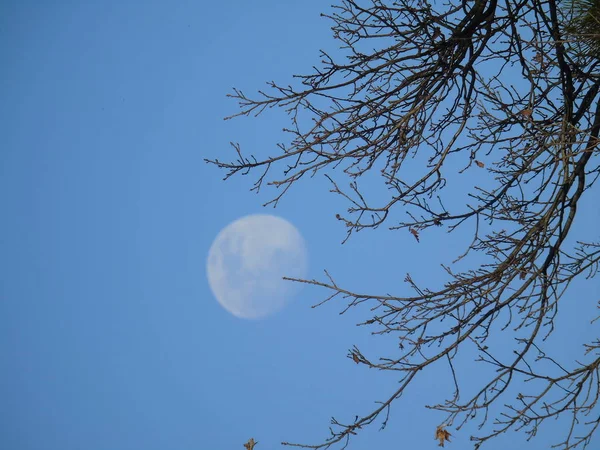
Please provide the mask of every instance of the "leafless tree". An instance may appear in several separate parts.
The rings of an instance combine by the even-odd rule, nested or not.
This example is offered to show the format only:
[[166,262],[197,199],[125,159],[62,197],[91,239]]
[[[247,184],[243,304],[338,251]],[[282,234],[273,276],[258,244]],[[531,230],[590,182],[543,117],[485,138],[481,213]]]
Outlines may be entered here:
[[[461,264],[472,261],[471,270],[456,271],[452,265],[445,267],[450,280],[441,286],[422,286],[407,275],[407,293],[398,295],[360,294],[339,285],[326,271],[323,280],[294,280],[328,289],[327,302],[342,298],[346,308],[369,303],[374,314],[362,323],[376,335],[400,338],[397,354],[368,356],[355,347],[347,355],[359,364],[398,373],[400,387],[372,411],[346,424],[334,420],[330,437],[318,445],[283,444],[314,448],[347,445],[350,437],[378,419],[385,425],[390,407],[425,367],[445,364],[454,375],[457,350],[470,349],[478,355],[476,361],[496,368],[473,394],[465,396],[455,375],[455,394],[432,407],[448,414],[435,432],[441,446],[449,436],[446,427],[460,428],[471,420],[481,421],[481,435],[471,437],[476,448],[509,429],[523,430],[531,439],[547,419],[567,416],[569,425],[559,448],[587,447],[600,423],[600,339],[585,344],[580,356],[572,361],[557,361],[544,347],[544,339],[553,332],[559,304],[572,280],[596,276],[600,259],[599,225],[590,236],[570,236],[582,197],[594,196],[594,185],[600,173],[598,139],[600,128],[600,58],[597,40],[599,1],[511,0],[448,0],[440,3],[423,0],[343,0],[327,14],[341,50],[332,56],[321,51],[321,62],[309,75],[296,76],[295,86],[269,83],[269,88],[252,98],[237,90],[230,96],[238,100],[242,111],[232,117],[257,115],[267,108],[282,107],[290,116],[289,142],[264,160],[245,155],[236,143],[237,159],[208,161],[227,171],[225,176],[256,171],[254,191],[266,184],[280,188],[270,203],[276,205],[292,185],[321,171],[331,182],[332,190],[349,202],[348,210],[335,216],[347,226],[347,239],[355,232],[384,225],[394,230],[407,230],[418,240],[435,230],[451,232],[472,223],[473,239],[459,259]],[[464,171],[487,171],[489,187],[476,187],[458,200],[452,183]],[[513,356],[494,355],[485,343],[490,336],[501,332],[512,335]],[[387,189],[388,197],[371,199],[358,186],[363,177],[375,175]],[[345,189],[339,179],[350,178],[350,187]]]

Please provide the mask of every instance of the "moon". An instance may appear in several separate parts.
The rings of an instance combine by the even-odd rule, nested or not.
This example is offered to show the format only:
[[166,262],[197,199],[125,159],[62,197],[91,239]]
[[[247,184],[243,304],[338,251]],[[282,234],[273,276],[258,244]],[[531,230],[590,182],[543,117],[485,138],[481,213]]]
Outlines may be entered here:
[[299,289],[299,284],[281,279],[283,276],[303,278],[307,275],[308,259],[305,243],[300,233],[291,223],[280,217],[269,215],[257,214],[243,217],[231,223],[221,230],[211,245],[207,260],[207,276],[209,285],[218,302],[229,312],[235,316],[245,319],[257,319],[266,317],[282,309],[292,298]]

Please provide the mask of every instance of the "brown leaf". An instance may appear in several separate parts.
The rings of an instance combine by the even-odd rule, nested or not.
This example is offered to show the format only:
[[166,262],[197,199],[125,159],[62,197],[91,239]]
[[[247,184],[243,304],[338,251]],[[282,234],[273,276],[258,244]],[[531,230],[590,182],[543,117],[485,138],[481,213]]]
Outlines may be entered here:
[[419,238],[419,234],[417,230],[413,228],[409,228],[409,230],[413,235],[416,238],[417,242],[420,242]]
[[438,446],[444,447],[445,440],[446,441],[450,442],[449,436],[450,438],[451,434],[446,430],[444,425],[441,425],[436,428],[435,437],[435,439],[439,441],[439,445]]
[[521,270],[520,275],[521,276],[519,276],[521,280],[524,280],[526,278],[527,274],[528,273],[524,270]]
[[253,437],[252,439],[251,437],[248,442],[244,444],[244,447],[248,450],[253,450],[254,446],[259,442],[254,441]]
[[533,111],[530,109],[524,109],[519,113],[526,117],[530,117],[532,115]]
[[481,168],[484,168],[485,166],[486,165],[482,162],[477,160],[475,160],[476,165]]

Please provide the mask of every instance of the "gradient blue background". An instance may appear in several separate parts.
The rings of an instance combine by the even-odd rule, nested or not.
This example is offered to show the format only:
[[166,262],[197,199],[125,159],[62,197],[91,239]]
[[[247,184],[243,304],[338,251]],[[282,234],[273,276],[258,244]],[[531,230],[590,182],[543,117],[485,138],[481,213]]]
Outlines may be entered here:
[[[205,278],[205,259],[212,240],[226,224],[249,213],[270,212],[294,222],[308,243],[311,277],[320,277],[327,267],[340,283],[362,292],[407,294],[404,277],[409,270],[417,282],[431,281],[443,273],[438,265],[456,258],[469,235],[424,237],[419,245],[408,232],[379,231],[360,234],[341,247],[345,231],[334,215],[347,207],[337,197],[323,195],[329,188],[322,176],[301,182],[274,211],[260,207],[275,194],[269,189],[257,195],[248,191],[254,178],[238,177],[222,183],[223,174],[202,159],[233,157],[228,141],[237,141],[256,154],[265,154],[286,138],[280,131],[287,122],[283,112],[269,112],[260,120],[221,120],[238,109],[225,95],[235,86],[252,93],[270,79],[288,83],[291,74],[307,71],[318,62],[318,49],[335,49],[327,21],[318,16],[327,7],[320,1],[163,1],[12,1],[0,1],[0,434],[1,450],[241,449],[250,436],[259,441],[256,450],[277,448],[282,440],[316,443],[326,437],[330,416],[349,421],[397,388],[394,376],[360,368],[345,356],[353,344],[376,354],[396,347],[395,340],[375,339],[354,324],[369,314],[365,306],[340,317],[342,302],[310,309],[326,292],[306,288],[286,310],[266,320],[244,321],[231,316],[214,300]],[[453,392],[447,368],[440,368],[425,374],[393,408],[387,430],[377,433],[377,424],[356,439],[350,448],[437,448],[432,434],[444,416],[422,407]],[[569,361],[581,352],[581,343],[595,336],[589,321],[600,293],[597,281],[575,285],[571,308],[564,307],[554,344],[557,352]],[[582,213],[581,230],[594,230],[599,220],[597,205],[590,201]],[[520,448],[524,437],[512,433],[487,446],[491,449]],[[543,449],[560,436],[552,424],[527,448]],[[468,448],[469,429],[456,433],[449,448]],[[478,380],[467,369],[460,380],[467,385]]]

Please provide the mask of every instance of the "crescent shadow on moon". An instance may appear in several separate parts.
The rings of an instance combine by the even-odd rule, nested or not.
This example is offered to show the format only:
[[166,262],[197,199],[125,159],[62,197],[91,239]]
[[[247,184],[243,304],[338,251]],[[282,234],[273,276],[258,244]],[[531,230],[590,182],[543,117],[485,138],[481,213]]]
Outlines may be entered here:
[[210,248],[207,261],[207,276],[210,288],[218,301],[225,309],[235,316],[246,319],[256,319],[265,317],[279,311],[288,303],[299,288],[298,284],[283,280],[283,276],[298,278],[304,278],[307,272],[308,258],[305,243],[299,231],[289,222],[277,216],[258,214],[246,216],[231,223],[220,231]]

